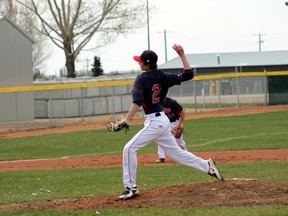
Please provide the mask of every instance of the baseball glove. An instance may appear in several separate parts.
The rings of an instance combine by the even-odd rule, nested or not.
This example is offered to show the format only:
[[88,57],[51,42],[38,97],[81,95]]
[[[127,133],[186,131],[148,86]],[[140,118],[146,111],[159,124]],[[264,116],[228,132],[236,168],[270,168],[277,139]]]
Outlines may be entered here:
[[184,130],[183,126],[182,128],[177,128],[179,127],[176,128],[173,130],[172,131],[173,136],[177,139],[179,139],[181,136]]
[[117,121],[115,122],[109,122],[106,124],[108,131],[113,132],[117,132],[125,128],[125,133],[126,133],[128,129],[129,131],[129,125],[124,121]]

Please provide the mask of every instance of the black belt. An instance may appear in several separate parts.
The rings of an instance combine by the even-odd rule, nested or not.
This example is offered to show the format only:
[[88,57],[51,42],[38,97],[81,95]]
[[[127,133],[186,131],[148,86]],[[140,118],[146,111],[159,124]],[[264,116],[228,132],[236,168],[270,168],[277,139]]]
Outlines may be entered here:
[[156,114],[155,112],[155,117],[158,117],[162,115],[160,114],[162,113],[158,112]]
[[176,122],[178,120],[179,122],[179,117],[178,119],[170,120],[170,122]]

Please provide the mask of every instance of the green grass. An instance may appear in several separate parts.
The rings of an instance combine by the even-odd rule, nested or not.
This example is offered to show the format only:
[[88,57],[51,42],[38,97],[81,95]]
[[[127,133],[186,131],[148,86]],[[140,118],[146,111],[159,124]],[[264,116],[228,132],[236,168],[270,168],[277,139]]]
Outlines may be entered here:
[[[185,129],[184,137],[189,151],[207,151],[257,149],[276,149],[287,148],[288,144],[288,111],[230,117],[224,117],[190,120],[186,120],[184,124]],[[88,156],[93,155],[109,155],[122,154],[123,146],[143,127],[143,125],[131,126],[131,130],[126,135],[124,131],[116,133],[111,133],[106,130],[86,131],[63,134],[46,135],[13,139],[0,139],[0,160],[10,160],[48,158]],[[156,146],[152,144],[140,150],[139,153],[157,153]]]
[[127,136],[123,133],[112,134],[106,130],[99,130],[95,131],[90,131],[78,132],[63,134],[44,135],[40,136],[1,140],[0,146],[3,151],[0,152],[0,158],[3,160],[27,159],[48,158],[53,158],[69,156],[76,157],[80,156],[97,155],[102,155],[121,154],[122,152],[123,144],[127,142],[132,136],[132,131]]
[[187,141],[187,148],[193,151],[205,151],[234,150],[269,149],[279,149],[288,147],[288,111],[277,112],[262,114],[249,115],[219,118],[199,119],[190,121],[191,124],[185,124],[185,128],[186,132],[184,134]]
[[[193,108],[201,109],[205,107],[205,109],[215,109],[219,108],[219,103],[204,103],[206,104],[201,103],[197,102],[199,103],[181,103],[182,107],[189,109],[195,109]],[[238,104],[236,103],[220,103],[220,108],[227,108],[238,107]],[[260,106],[264,104],[254,103],[240,103],[239,105],[240,107],[255,106]]]
[[[122,179],[122,166],[109,168],[76,169],[0,172],[0,205],[4,204],[68,198],[99,197],[121,193],[123,188]],[[184,135],[188,150],[193,152],[202,151],[236,150],[249,149],[288,149],[288,111],[231,117],[190,120],[185,121],[185,131]],[[42,135],[43,136],[0,140],[0,160],[51,158],[68,156],[107,155],[121,155],[124,144],[143,126],[132,126],[130,132],[109,133],[105,130],[78,132],[66,134]],[[173,185],[179,185],[215,181],[209,176],[180,165],[173,165],[169,166],[146,166],[138,168],[138,186],[141,191],[156,188],[162,188]],[[159,215],[284,215],[288,210],[287,206],[266,206],[261,207],[238,208],[186,209],[158,209],[98,210],[103,215]],[[254,178],[264,181],[288,181],[287,168],[288,162],[259,162],[253,163],[218,164],[220,169],[226,178]],[[2,215],[46,215],[50,216],[57,215],[96,215],[95,211],[80,211],[66,212],[51,211],[35,212],[0,213]],[[141,149],[139,153],[157,153],[157,145],[153,144]]]
[[[101,197],[114,194],[119,194],[123,191],[122,176],[122,167],[116,167],[112,168],[75,169],[55,170],[28,171],[6,172],[0,172],[0,204],[27,202],[39,200],[44,200],[68,198],[95,197]],[[214,181],[214,178],[181,165],[175,165],[173,166],[149,166],[139,167],[137,176],[138,180],[137,184],[141,191],[156,188],[164,188],[173,185],[184,185],[203,182]],[[288,174],[282,170],[287,169],[288,162],[262,162],[260,163],[221,164],[217,165],[226,178],[253,178],[268,181],[288,181]]]

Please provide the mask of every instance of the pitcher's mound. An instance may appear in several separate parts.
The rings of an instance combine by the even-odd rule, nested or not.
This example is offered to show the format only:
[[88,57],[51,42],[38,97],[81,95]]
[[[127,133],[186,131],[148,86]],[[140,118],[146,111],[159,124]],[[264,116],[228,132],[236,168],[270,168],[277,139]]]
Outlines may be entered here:
[[0,206],[0,211],[5,211],[58,210],[96,209],[100,209],[151,208],[191,208],[222,207],[241,207],[250,206],[273,205],[288,205],[288,182],[281,182],[259,181],[255,179],[242,179],[237,178],[233,179],[228,179],[222,182],[214,182],[180,186],[173,186],[162,189],[141,191],[140,195],[133,199],[124,201],[122,200],[118,200],[118,194],[113,196],[98,198],[88,198],[78,199],[42,201],[38,202],[17,204],[2,206]]

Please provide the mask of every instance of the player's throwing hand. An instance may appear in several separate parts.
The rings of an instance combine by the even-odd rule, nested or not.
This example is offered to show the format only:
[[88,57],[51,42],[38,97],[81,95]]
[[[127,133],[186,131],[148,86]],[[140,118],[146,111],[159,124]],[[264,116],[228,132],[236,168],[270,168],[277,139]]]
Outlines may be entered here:
[[177,52],[177,54],[180,56],[184,54],[184,51],[181,45],[175,44],[171,47]]

